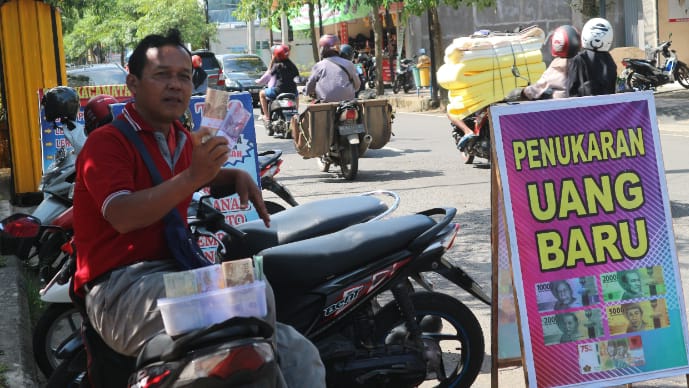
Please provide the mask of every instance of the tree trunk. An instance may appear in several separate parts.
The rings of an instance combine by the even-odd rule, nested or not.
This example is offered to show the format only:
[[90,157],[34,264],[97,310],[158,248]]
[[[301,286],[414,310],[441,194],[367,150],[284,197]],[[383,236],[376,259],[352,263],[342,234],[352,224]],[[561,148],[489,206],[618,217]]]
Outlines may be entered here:
[[373,7],[370,17],[374,32],[374,49],[376,72],[376,78],[377,82],[376,89],[377,95],[384,95],[384,89],[382,62],[383,57],[382,54],[383,34],[382,23],[378,16],[378,7]]
[[447,90],[438,86],[436,74],[437,70],[444,61],[444,48],[442,45],[442,36],[438,13],[436,7],[433,7],[428,10],[430,16],[431,32],[431,38],[433,41],[434,50],[430,68],[431,74],[431,87],[436,91],[431,98],[436,100],[435,96],[440,101],[447,101],[448,97],[448,93]]
[[316,42],[315,26],[314,5],[312,1],[309,1],[308,4],[309,19],[311,32],[311,40],[312,52],[314,60],[314,63],[318,62],[319,60],[317,41]]

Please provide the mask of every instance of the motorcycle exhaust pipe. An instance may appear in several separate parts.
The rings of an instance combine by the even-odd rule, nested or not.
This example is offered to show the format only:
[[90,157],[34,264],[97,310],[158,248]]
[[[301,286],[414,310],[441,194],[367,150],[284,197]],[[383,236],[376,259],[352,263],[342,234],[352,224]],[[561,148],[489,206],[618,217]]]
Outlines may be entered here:
[[366,144],[370,144],[372,141],[372,136],[370,134],[366,134],[363,136],[363,140]]

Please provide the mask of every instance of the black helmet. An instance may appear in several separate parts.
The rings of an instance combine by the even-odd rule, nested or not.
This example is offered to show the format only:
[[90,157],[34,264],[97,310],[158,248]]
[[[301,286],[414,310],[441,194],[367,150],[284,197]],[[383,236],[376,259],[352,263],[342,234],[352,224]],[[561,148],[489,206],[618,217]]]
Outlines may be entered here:
[[346,59],[351,60],[354,54],[354,51],[352,47],[348,44],[342,44],[340,47],[340,56]]
[[57,86],[47,91],[42,98],[41,103],[44,107],[45,112],[45,116],[48,121],[52,122],[58,119],[63,120],[75,121],[80,107],[80,102],[79,97],[75,89],[65,86]]

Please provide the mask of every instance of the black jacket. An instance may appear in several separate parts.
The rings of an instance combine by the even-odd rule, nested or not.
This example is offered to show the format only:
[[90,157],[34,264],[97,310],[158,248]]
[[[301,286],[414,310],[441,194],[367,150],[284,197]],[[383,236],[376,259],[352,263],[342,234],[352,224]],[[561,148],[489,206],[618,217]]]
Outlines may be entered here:
[[297,94],[297,86],[294,80],[299,74],[299,72],[297,68],[291,60],[287,59],[280,62],[274,62],[270,73],[276,77],[276,81],[274,88],[277,94],[284,93],[292,93]]
[[569,92],[569,96],[582,96],[593,95],[614,94],[616,89],[617,71],[617,66],[609,52],[601,52],[590,50],[583,50],[573,58],[569,62],[567,85]]

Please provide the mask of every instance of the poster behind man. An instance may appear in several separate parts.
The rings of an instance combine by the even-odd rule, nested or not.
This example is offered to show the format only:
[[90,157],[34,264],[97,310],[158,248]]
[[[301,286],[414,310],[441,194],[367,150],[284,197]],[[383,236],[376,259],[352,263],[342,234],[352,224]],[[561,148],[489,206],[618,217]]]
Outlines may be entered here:
[[537,387],[584,386],[599,382],[619,384],[687,373],[689,365],[686,317],[653,99],[651,92],[535,102],[491,107],[491,115],[512,268],[524,347],[523,352],[529,384]]
[[[189,106],[189,113],[193,122],[194,131],[205,125],[223,129],[221,133],[230,137],[231,154],[224,167],[242,169],[249,173],[260,187],[256,138],[253,117],[253,109],[251,95],[247,92],[231,93],[209,89],[210,99],[208,105],[205,96],[192,96]],[[59,122],[55,124],[48,122],[45,118],[41,106],[41,140],[43,160],[43,171],[47,171],[59,149],[63,148],[70,152],[74,149],[64,136],[64,130]],[[110,94],[123,103],[110,105],[113,115],[117,116],[131,96],[125,85],[88,87],[75,88],[80,97],[81,107],[77,116],[77,130],[82,130],[84,123],[83,108],[91,97],[100,94]],[[249,209],[240,209],[239,198],[235,195],[214,200],[214,206],[225,214],[227,222],[234,225],[257,219],[258,214],[252,205]],[[213,261],[217,242],[212,238],[202,238],[198,241],[209,260]],[[211,109],[203,122],[204,110],[206,105]],[[39,101],[43,94],[44,90],[39,90]],[[208,194],[205,190],[201,194]]]

